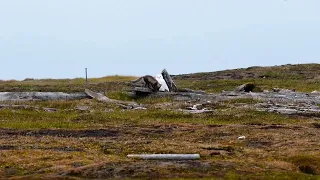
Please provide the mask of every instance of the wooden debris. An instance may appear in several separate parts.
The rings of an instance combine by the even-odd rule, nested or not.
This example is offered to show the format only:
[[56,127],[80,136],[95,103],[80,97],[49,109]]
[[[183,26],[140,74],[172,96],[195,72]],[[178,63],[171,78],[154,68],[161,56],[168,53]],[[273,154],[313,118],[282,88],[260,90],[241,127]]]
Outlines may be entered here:
[[131,154],[126,157],[131,158],[138,159],[151,160],[198,160],[200,159],[200,155],[198,154]]

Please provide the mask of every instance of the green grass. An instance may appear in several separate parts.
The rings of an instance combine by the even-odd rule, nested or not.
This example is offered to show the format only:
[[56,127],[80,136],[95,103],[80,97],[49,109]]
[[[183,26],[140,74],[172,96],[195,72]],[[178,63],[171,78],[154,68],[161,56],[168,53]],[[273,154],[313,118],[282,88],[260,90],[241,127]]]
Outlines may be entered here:
[[320,81],[318,80],[295,80],[287,79],[289,80],[271,79],[244,79],[240,80],[191,80],[193,81],[187,80],[177,80],[176,82],[179,87],[184,88],[189,88],[197,90],[203,90],[209,92],[219,93],[223,91],[223,90],[230,91],[234,90],[236,87],[246,83],[250,82],[256,85],[256,87],[262,90],[271,90],[271,89],[276,87],[286,89],[295,89],[296,91],[305,92],[311,92],[315,90],[319,90],[320,85]]
[[[22,81],[10,80],[12,81],[7,81],[7,83],[14,84],[33,85],[46,85],[65,84],[71,84],[75,85],[80,84],[85,84],[86,82],[84,78],[66,79],[38,79],[26,78],[26,79]],[[113,82],[121,82],[130,81],[135,79],[138,77],[130,76],[125,76],[116,75],[112,76],[107,76],[99,78],[90,78],[88,79],[88,83],[92,83],[94,84],[98,83]],[[5,81],[4,81],[1,83],[5,83]]]
[[116,91],[109,91],[108,93],[107,91],[105,95],[109,98],[118,100],[127,101],[134,101],[135,99],[127,94],[126,92]]
[[160,123],[166,123],[171,124],[171,123],[194,124],[194,123],[206,125],[225,124],[280,124],[287,123],[291,124],[296,123],[307,122],[295,117],[285,116],[274,113],[260,112],[252,110],[219,111],[214,113],[202,114],[187,114],[170,110],[150,109],[148,111],[138,110],[122,110],[118,109],[107,113],[102,111],[88,112],[64,111],[50,112],[27,110],[0,110],[0,128],[29,129],[60,128],[72,129],[95,128],[103,126],[132,124],[139,125],[144,125]]
[[24,110],[0,110],[0,128],[26,129],[37,129],[56,128],[77,129],[86,127],[85,124],[80,124],[76,122],[71,121],[79,115],[74,112],[57,112],[51,113],[42,111]]
[[223,90],[229,91],[240,85],[251,82],[257,86],[257,90],[269,90],[276,87],[280,88],[291,89],[295,89],[302,92],[310,92],[314,90],[319,90],[320,80],[320,64],[300,64],[298,65],[288,65],[268,67],[252,67],[244,69],[237,69],[214,72],[190,74],[186,76],[182,75],[175,76],[174,79],[177,85],[182,88],[189,88],[199,90],[204,90],[210,92],[220,92]]
[[[212,80],[225,79],[229,80],[233,79],[259,79],[264,78],[269,79],[292,80],[298,80],[315,79],[313,80],[319,79],[320,69],[320,64],[300,64],[292,65],[288,64],[288,65],[277,66],[263,67],[253,67],[238,69],[225,70],[221,71],[213,72],[206,72],[190,74],[187,75],[189,80],[200,80],[198,79],[207,80]],[[183,76],[175,76],[175,79],[184,79]]]
[[13,80],[9,81],[0,81],[0,92],[15,92],[24,91],[28,92],[31,91],[54,92],[84,92],[84,89],[88,88],[97,91],[102,92],[106,91],[123,90],[127,87],[126,82],[136,79],[136,77],[130,76],[108,76],[100,78],[93,78],[89,79],[88,84],[85,83],[85,79],[81,78],[71,79],[45,79],[33,80],[17,81]]

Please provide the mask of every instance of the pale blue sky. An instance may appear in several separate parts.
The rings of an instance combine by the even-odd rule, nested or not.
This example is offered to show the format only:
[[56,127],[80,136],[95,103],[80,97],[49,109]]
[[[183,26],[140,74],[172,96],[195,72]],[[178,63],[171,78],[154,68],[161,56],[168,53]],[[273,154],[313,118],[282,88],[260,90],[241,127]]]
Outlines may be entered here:
[[116,74],[127,75],[143,75],[148,74],[155,75],[165,68],[172,74],[212,71],[253,66],[265,66],[285,64],[308,63],[320,63],[320,0],[314,0],[0,0],[0,56],[1,68],[0,79],[49,78],[71,78],[83,76],[85,67],[89,68],[89,77],[97,77]]

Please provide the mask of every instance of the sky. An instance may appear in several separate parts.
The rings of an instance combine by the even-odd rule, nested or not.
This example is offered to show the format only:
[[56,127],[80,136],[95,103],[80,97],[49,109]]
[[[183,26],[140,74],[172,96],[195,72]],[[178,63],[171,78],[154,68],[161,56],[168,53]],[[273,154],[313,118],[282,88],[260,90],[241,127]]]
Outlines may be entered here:
[[110,75],[132,75],[139,76],[148,74],[155,75],[161,72],[164,67],[172,74],[205,72],[254,66],[269,66],[287,64],[320,63],[320,0],[314,0],[146,0],[4,0],[0,0],[0,61],[1,65],[0,78],[4,80],[11,79],[23,80],[25,78],[67,78],[84,77],[84,69],[88,68],[88,77],[100,77]]

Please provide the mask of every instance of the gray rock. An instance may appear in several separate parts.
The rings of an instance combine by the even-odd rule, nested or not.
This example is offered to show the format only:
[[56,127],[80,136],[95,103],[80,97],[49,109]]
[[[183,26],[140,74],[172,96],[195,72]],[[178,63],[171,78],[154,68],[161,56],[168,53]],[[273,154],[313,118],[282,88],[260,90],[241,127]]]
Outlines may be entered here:
[[241,85],[235,88],[234,91],[235,92],[252,92],[255,87],[255,85],[251,83],[247,83],[242,85]]
[[315,90],[310,93],[314,94],[320,94],[320,91],[317,91]]
[[89,109],[89,107],[87,106],[78,106],[74,109],[77,110],[84,111],[88,111]]
[[58,110],[54,108],[43,108],[44,111],[49,112],[56,112]]
[[66,100],[85,99],[89,97],[84,93],[71,93],[71,94],[60,92],[0,92],[0,101],[16,101],[35,100]]

